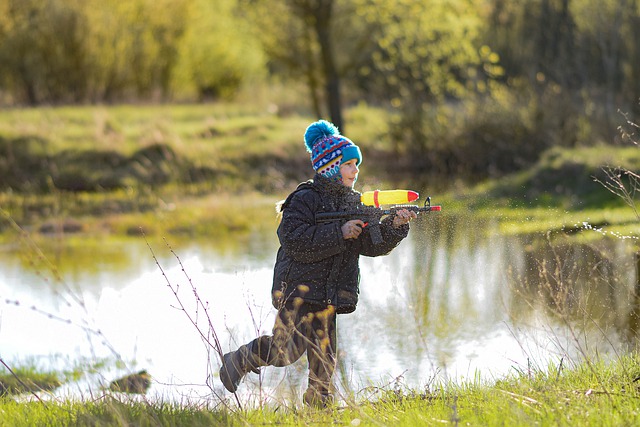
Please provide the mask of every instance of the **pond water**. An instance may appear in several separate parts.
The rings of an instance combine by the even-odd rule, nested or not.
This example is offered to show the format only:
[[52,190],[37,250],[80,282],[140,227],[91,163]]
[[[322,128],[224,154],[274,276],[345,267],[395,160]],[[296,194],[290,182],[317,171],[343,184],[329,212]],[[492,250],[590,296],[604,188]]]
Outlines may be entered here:
[[[503,236],[497,223],[485,223],[472,218],[443,214],[426,216],[413,223],[410,235],[389,256],[361,260],[361,299],[356,313],[338,316],[339,366],[335,380],[339,393],[366,397],[380,389],[406,388],[422,390],[448,382],[493,381],[510,374],[546,369],[550,365],[569,366],[586,358],[615,356],[635,348],[637,325],[635,240],[603,235],[587,227],[572,236],[547,234],[520,236]],[[109,382],[123,374],[146,369],[154,379],[146,398],[185,402],[233,403],[217,379],[220,358],[209,343],[216,337],[225,352],[271,330],[275,313],[270,301],[273,260],[278,246],[274,229],[254,235],[233,247],[214,243],[135,238],[123,240],[108,239],[69,250],[59,238],[40,241],[51,265],[27,242],[3,247],[0,263],[0,357],[9,364],[30,361],[44,368],[69,369],[96,366],[101,369],[57,390],[52,397],[98,397]],[[297,402],[306,385],[306,367],[303,360],[287,368],[264,368],[261,375],[249,374],[239,389],[242,402]]]

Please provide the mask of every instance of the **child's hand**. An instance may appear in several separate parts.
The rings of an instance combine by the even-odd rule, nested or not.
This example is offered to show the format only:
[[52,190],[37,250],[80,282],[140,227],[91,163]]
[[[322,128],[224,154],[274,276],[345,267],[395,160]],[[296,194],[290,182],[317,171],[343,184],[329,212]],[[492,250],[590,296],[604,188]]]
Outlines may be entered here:
[[396,228],[408,223],[413,219],[417,218],[416,212],[405,209],[400,209],[402,210],[397,211],[393,219],[393,227]]
[[358,238],[361,233],[365,223],[361,220],[355,219],[357,220],[351,220],[342,225],[341,229],[344,239],[354,239]]

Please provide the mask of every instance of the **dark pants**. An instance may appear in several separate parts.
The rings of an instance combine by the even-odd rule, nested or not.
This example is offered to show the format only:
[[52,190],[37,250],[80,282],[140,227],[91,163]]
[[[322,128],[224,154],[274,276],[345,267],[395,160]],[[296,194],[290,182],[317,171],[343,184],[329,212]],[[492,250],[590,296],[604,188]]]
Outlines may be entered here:
[[292,364],[300,358],[306,351],[309,367],[309,393],[314,396],[325,397],[329,395],[332,376],[336,366],[336,315],[334,307],[322,308],[307,305],[303,303],[296,306],[281,308],[278,312],[271,336],[262,336],[254,340],[251,344],[252,351],[259,360],[259,364],[263,366],[276,366],[280,367]]

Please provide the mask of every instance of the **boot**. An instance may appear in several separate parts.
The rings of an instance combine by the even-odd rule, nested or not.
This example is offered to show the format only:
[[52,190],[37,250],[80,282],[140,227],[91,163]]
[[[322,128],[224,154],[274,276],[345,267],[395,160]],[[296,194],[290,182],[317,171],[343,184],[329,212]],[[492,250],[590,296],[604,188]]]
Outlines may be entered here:
[[334,404],[334,400],[332,395],[327,392],[323,392],[319,391],[314,388],[309,387],[306,391],[303,396],[303,400],[306,405],[312,408],[321,409],[326,408]]
[[238,348],[238,350],[224,354],[222,364],[219,373],[220,380],[228,391],[235,393],[241,380],[247,373],[252,372],[259,374],[258,366],[260,366],[255,355],[251,349],[253,343],[249,343]]

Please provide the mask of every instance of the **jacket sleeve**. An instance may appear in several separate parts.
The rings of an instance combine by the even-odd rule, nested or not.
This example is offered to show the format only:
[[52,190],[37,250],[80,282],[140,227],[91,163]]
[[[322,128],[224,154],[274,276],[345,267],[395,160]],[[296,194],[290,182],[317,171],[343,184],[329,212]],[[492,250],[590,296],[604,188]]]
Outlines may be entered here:
[[282,220],[278,232],[281,246],[286,253],[297,262],[306,263],[314,263],[335,255],[345,250],[346,246],[339,225],[335,223],[315,224],[315,214],[321,207],[318,199],[311,190],[297,192],[292,198],[283,213]]
[[367,232],[360,235],[361,243],[360,254],[372,257],[385,255],[392,251],[408,234],[409,230],[409,224],[402,225],[398,228],[394,228],[392,225],[392,218],[385,218],[380,225],[383,241],[382,243],[375,245],[372,243],[370,234]]

